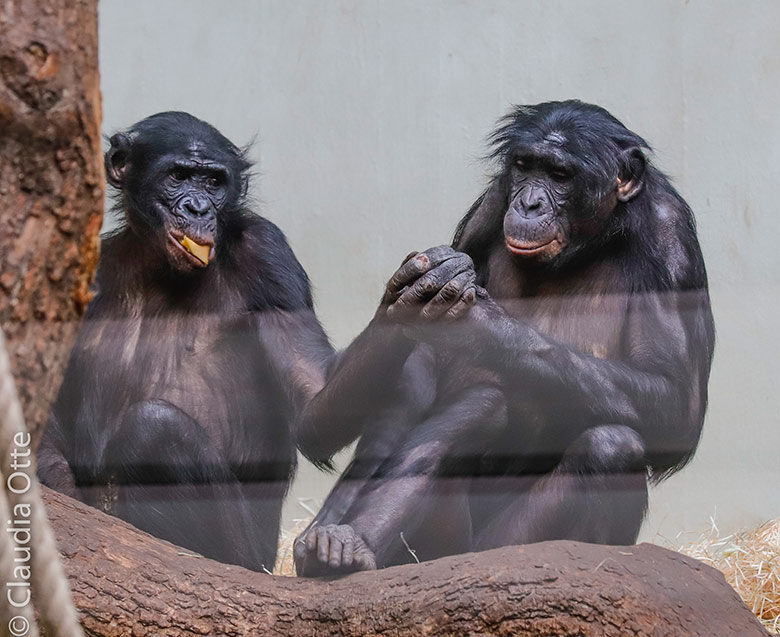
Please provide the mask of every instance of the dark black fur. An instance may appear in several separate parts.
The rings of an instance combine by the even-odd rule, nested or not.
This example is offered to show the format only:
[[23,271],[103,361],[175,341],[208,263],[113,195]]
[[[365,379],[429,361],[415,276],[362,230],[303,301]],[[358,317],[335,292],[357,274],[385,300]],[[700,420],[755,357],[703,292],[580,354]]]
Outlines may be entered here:
[[[360,412],[372,423],[360,441],[355,459],[295,548],[297,564],[303,575],[361,569],[412,561],[407,545],[421,558],[511,544],[563,538],[621,544],[634,543],[646,508],[648,471],[658,480],[683,466],[695,452],[703,423],[714,337],[705,270],[691,210],[662,173],[648,159],[649,146],[601,107],[570,101],[519,107],[502,120],[491,140],[499,172],[459,224],[452,247],[472,257],[480,296],[464,320],[433,326],[404,320],[405,328],[386,323],[383,337],[361,334],[363,356],[385,361],[384,403],[370,400]],[[342,401],[355,410],[366,390],[365,385],[342,383],[327,404],[313,403],[307,415],[315,421],[339,410]],[[410,270],[418,255],[399,270],[408,287],[396,304],[408,306],[425,299],[426,265]]]
[[[103,241],[96,281],[97,293],[89,307],[38,454],[39,473],[43,482],[125,519],[144,530],[206,556],[258,570],[273,569],[282,501],[295,468],[295,444],[291,425],[298,410],[321,385],[331,348],[314,314],[308,278],[277,226],[247,209],[246,198],[249,163],[243,152],[209,125],[185,113],[169,112],[153,115],[113,138],[106,159],[109,181],[119,189],[116,208],[126,222]],[[189,254],[172,240],[172,232],[213,248],[207,264]]]

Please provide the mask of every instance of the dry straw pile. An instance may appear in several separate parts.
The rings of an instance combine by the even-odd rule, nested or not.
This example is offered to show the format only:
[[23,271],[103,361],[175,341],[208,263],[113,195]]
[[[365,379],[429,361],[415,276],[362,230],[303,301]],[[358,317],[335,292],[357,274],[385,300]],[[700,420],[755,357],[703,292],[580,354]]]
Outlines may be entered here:
[[723,572],[728,582],[738,593],[747,605],[769,630],[780,634],[780,518],[765,524],[753,531],[747,531],[721,538],[714,524],[710,532],[704,534],[696,541],[680,547],[680,551],[714,567]]
[[293,555],[293,547],[295,539],[302,533],[314,517],[322,502],[309,498],[298,498],[297,505],[302,511],[301,517],[294,519],[292,528],[281,530],[278,545],[278,550],[276,562],[273,572],[274,575],[291,576],[296,576]]

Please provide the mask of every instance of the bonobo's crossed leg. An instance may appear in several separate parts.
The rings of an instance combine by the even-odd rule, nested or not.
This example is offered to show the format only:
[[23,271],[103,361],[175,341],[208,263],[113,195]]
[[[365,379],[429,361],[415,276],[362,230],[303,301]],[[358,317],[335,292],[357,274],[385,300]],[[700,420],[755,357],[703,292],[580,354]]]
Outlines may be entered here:
[[[347,571],[376,569],[375,555],[355,533],[352,528],[342,523],[366,486],[377,477],[381,466],[401,445],[409,432],[409,423],[414,421],[409,403],[400,401],[383,413],[360,438],[353,458],[329,494],[316,516],[295,542],[294,551],[298,565],[298,573],[312,576],[329,574],[329,569]],[[316,555],[305,548],[307,540],[312,545],[316,543]],[[333,552],[329,545],[333,538]]]
[[340,523],[346,515],[367,483],[377,477],[380,468],[402,445],[412,428],[422,421],[433,406],[436,396],[435,356],[430,347],[418,345],[407,358],[396,386],[385,390],[388,404],[380,411],[378,416],[362,426],[363,432],[359,440],[352,460],[326,499],[317,515],[304,533],[314,526],[322,526]]
[[502,546],[565,538],[593,543],[627,545],[636,541],[647,504],[647,477],[644,445],[638,434],[626,425],[605,425],[587,429],[569,447],[555,470],[541,478],[530,476],[483,479],[496,482],[486,485],[492,492],[499,488],[506,492],[498,512],[481,527],[475,530],[475,550],[485,550]]
[[116,515],[146,532],[221,562],[240,564],[255,570],[272,569],[276,551],[275,538],[273,546],[264,546],[254,527],[241,485],[231,471],[228,464],[200,424],[174,405],[162,400],[134,403],[126,413],[116,436],[108,444],[105,461],[106,478],[117,482]]
[[326,499],[310,527],[336,524],[343,520],[367,484],[377,477],[380,468],[402,444],[409,431],[408,425],[410,414],[406,405],[391,407],[371,425],[371,429],[362,435],[357,445],[353,458]]
[[[363,484],[341,519],[337,519],[327,502],[318,518],[329,523],[322,526],[313,525],[296,541],[295,553],[297,574],[307,576],[367,569],[399,563],[398,557],[409,550],[421,552],[420,559],[426,559],[469,550],[471,546],[471,525],[468,504],[468,476],[443,477],[442,471],[448,460],[461,456],[470,456],[485,449],[506,424],[506,409],[503,393],[493,386],[476,386],[464,391],[449,404],[445,404],[423,422],[411,427],[398,423],[410,432],[405,439]],[[367,457],[373,450],[368,443],[360,452]],[[347,493],[341,481],[333,493]],[[452,537],[447,537],[447,530],[453,531]]]

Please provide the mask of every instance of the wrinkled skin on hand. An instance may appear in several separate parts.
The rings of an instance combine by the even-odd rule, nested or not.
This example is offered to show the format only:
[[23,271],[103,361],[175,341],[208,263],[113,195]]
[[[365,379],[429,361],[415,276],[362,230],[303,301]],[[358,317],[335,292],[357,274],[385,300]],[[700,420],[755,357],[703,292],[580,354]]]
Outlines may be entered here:
[[454,320],[464,315],[474,303],[477,297],[476,275],[473,262],[467,254],[457,251],[447,245],[441,245],[420,253],[414,252],[407,256],[401,266],[389,280],[379,311],[384,312],[387,318],[404,323],[424,322],[438,320]]
[[294,548],[294,556],[296,571],[299,576],[314,577],[328,575],[341,575],[357,571],[376,570],[377,566],[374,554],[349,525],[331,525],[313,527],[303,536],[296,540]]

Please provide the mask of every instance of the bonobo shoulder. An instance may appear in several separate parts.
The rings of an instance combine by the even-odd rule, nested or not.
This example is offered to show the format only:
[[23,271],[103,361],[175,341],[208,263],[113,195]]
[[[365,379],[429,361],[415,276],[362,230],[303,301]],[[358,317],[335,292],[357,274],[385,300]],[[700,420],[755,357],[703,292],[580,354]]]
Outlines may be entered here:
[[251,283],[254,308],[274,307],[290,311],[313,307],[310,284],[307,274],[293,252],[282,230],[272,222],[263,217],[258,216],[251,220],[245,231],[242,251],[247,263],[253,263],[257,268]]
[[120,231],[102,236],[100,244],[100,257],[97,265],[94,282],[91,288],[95,295],[94,299],[90,304],[89,308],[93,308],[101,298],[109,293],[110,299],[103,298],[104,301],[118,303],[130,301],[133,291],[139,291],[141,287],[141,280],[145,263],[145,258],[139,256],[133,245],[133,240],[128,229],[124,228]]
[[696,289],[706,287],[707,284],[703,258],[697,236],[695,222],[692,211],[684,200],[679,196],[661,196],[655,200],[653,208],[653,220],[659,260],[667,273],[670,286],[674,289]]

